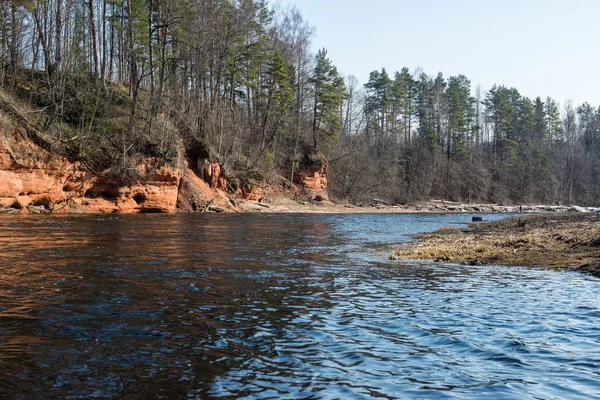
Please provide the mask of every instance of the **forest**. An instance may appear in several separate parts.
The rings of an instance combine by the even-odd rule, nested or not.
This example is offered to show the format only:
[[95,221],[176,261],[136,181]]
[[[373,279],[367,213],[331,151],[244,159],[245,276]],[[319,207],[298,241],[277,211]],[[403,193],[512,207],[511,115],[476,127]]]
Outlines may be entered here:
[[[396,73],[375,67],[364,86],[353,75],[342,76],[324,48],[314,53],[310,50],[314,29],[295,7],[272,6],[262,0],[5,0],[0,3],[0,86],[2,102],[22,103],[36,110],[45,145],[54,152],[85,163],[90,170],[135,179],[135,165],[144,156],[177,166],[186,158],[203,157],[218,161],[233,189],[249,180],[260,180],[269,185],[289,187],[302,169],[326,166],[330,193],[334,199],[367,205],[374,197],[398,204],[433,198],[467,202],[572,204],[592,205],[600,199],[600,105],[560,103],[551,98],[527,98],[516,89],[498,84],[486,91],[474,86],[465,75],[447,77],[399,66]],[[419,64],[407,56],[406,64]]]

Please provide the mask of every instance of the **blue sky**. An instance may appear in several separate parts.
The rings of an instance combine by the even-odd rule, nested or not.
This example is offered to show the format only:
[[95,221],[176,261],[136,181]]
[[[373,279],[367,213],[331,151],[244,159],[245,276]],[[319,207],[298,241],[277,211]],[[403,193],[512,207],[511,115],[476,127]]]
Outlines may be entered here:
[[313,52],[325,46],[331,59],[345,75],[355,75],[362,83],[366,82],[370,71],[384,67],[391,73],[405,66],[412,71],[420,67],[431,76],[441,71],[445,77],[462,73],[471,80],[473,89],[479,83],[485,91],[496,83],[517,88],[523,95],[534,98],[550,96],[564,104],[566,99],[572,99],[575,105],[587,101],[596,106],[600,106],[600,0],[431,0],[427,1],[411,0],[283,0],[282,5],[294,4],[317,31],[313,39]]

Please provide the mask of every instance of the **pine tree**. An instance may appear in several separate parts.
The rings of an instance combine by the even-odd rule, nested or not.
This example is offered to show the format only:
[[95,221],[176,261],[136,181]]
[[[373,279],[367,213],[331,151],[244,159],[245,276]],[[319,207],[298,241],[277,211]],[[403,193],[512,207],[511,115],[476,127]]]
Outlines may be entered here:
[[446,152],[448,159],[452,156],[460,157],[466,155],[466,150],[468,135],[473,124],[474,114],[473,107],[474,99],[471,95],[470,90],[470,82],[463,74],[456,77],[450,77],[448,81],[448,87],[446,91],[446,98],[448,110],[448,136],[446,146]]
[[585,148],[589,151],[593,151],[600,147],[600,132],[598,128],[597,116],[593,107],[587,101],[580,106],[576,110],[579,117],[579,124],[580,134]]
[[517,119],[517,104],[521,97],[518,91],[514,88],[510,88],[494,85],[486,95],[486,99],[484,103],[486,107],[486,116],[489,123],[491,123],[493,130],[493,145],[494,153],[500,152],[504,147],[512,142],[516,139],[516,133],[515,126]]
[[328,137],[336,139],[342,128],[341,116],[339,111],[345,95],[345,84],[337,69],[327,57],[327,51],[323,49],[316,54],[316,64],[310,81],[314,87],[313,124],[313,140],[314,150],[318,149],[319,136],[320,132],[324,132]]
[[553,143],[560,142],[564,140],[562,123],[559,112],[558,108],[558,104],[552,98],[548,97],[545,104],[545,109],[547,124],[548,137],[549,143],[547,144],[551,147]]
[[426,74],[421,73],[419,83],[419,89],[417,95],[417,118],[419,135],[426,140],[429,150],[436,151],[442,149],[440,142],[442,135],[442,108],[444,104],[446,83],[441,72],[433,79]]
[[381,139],[386,133],[389,120],[390,107],[394,104],[395,107],[401,99],[398,99],[397,86],[392,86],[392,82],[386,70],[382,68],[381,72],[377,71],[370,72],[369,81],[364,85],[368,95],[366,105],[366,112],[371,122],[371,127],[381,143]]
[[404,94],[405,96],[403,104],[404,105],[403,116],[404,130],[405,144],[408,148],[411,138],[414,119],[416,116],[416,104],[418,89],[418,84],[410,73],[408,68],[404,67],[399,74],[399,79],[404,87]]
[[293,75],[291,67],[283,59],[279,51],[273,50],[267,65],[265,86],[264,88],[267,95],[266,108],[263,116],[261,154],[266,150],[266,148],[278,133],[284,134],[285,130],[285,124],[290,121],[289,114],[289,110],[292,104],[294,95],[293,88]]
[[545,104],[540,97],[536,97],[534,104],[534,118],[533,143],[538,147],[540,147],[542,143],[546,143],[548,131],[546,121],[546,115]]

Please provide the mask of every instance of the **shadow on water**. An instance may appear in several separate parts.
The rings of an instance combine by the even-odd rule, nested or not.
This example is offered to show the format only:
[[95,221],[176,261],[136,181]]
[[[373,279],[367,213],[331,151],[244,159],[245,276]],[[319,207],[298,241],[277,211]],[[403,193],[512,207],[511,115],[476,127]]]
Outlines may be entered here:
[[448,266],[425,263],[395,263],[384,260],[392,245],[443,225],[466,223],[470,215],[238,215],[219,217],[207,215],[146,215],[142,216],[88,216],[12,217],[0,219],[0,398],[223,398],[396,397],[585,397],[600,395],[597,383],[600,360],[598,281],[585,276],[517,268]]

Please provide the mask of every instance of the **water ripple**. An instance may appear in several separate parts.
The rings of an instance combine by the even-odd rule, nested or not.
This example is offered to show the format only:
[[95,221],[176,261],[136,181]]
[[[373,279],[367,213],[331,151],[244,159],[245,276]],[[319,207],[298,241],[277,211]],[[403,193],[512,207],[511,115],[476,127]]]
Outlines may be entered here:
[[411,240],[413,233],[466,222],[470,216],[395,215],[301,216],[226,216],[179,215],[106,218],[60,217],[0,217],[0,377],[0,398],[326,398],[588,398],[600,396],[600,297],[599,280],[577,274],[492,266],[476,267],[384,261],[386,252],[399,240]]

